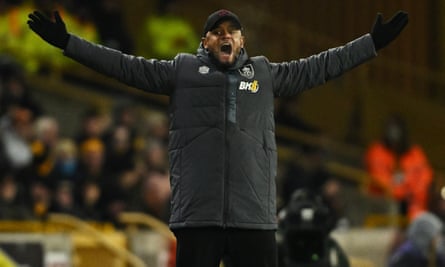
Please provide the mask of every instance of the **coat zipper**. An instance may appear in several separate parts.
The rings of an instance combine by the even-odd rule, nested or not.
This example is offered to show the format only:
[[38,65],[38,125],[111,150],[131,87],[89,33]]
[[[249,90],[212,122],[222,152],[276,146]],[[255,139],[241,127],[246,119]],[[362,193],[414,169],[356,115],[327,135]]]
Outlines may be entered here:
[[225,162],[224,179],[224,185],[223,220],[223,227],[226,228],[229,214],[229,170],[229,156],[229,139],[228,134],[230,134],[231,129],[229,129],[231,123],[235,125],[236,121],[236,87],[237,79],[235,74],[230,72],[226,74],[227,78],[227,83],[225,95],[224,99],[225,99],[224,105],[225,105],[224,123],[225,127],[225,143],[224,158]]

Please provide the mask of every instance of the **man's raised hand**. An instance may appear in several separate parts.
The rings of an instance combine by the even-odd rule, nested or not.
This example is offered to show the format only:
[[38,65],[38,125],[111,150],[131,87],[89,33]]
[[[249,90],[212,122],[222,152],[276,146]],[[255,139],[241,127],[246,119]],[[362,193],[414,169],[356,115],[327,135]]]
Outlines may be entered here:
[[399,11],[387,22],[383,24],[383,17],[381,13],[378,13],[375,21],[371,31],[371,34],[376,50],[383,48],[396,38],[408,23],[408,14],[403,11]]
[[57,11],[54,12],[54,21],[52,20],[42,13],[38,11],[33,11],[35,12],[29,14],[27,23],[32,31],[33,31],[48,43],[61,49],[65,49],[68,42],[70,36],[67,31],[65,24],[60,16],[59,12]]

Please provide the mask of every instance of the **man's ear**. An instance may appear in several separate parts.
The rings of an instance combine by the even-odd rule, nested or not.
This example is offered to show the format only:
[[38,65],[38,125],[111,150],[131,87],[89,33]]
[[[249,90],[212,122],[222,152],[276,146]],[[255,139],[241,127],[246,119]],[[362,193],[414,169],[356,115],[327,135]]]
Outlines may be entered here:
[[245,41],[245,37],[243,36],[241,36],[240,40],[240,44],[241,48],[244,48]]
[[201,40],[202,44],[205,49],[207,49],[207,44],[206,37],[202,37]]

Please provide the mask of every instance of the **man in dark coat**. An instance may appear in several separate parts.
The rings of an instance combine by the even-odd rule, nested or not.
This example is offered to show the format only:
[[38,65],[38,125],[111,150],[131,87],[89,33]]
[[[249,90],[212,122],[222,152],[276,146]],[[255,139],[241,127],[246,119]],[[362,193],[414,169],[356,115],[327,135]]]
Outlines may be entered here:
[[227,255],[235,266],[276,267],[277,255],[275,232],[277,228],[276,215],[276,193],[275,182],[277,159],[273,105],[274,97],[291,96],[330,80],[376,56],[376,52],[395,39],[408,22],[407,13],[400,12],[387,23],[382,23],[382,15],[378,17],[371,32],[343,46],[337,47],[307,58],[280,63],[271,63],[265,56],[249,57],[244,46],[243,28],[238,16],[227,10],[218,10],[210,15],[205,23],[201,41],[196,55],[180,53],[172,60],[147,59],[125,54],[118,51],[88,42],[67,32],[65,25],[56,11],[52,20],[37,11],[29,15],[29,27],[46,41],[63,50],[65,55],[101,73],[114,78],[126,84],[149,92],[170,96],[169,110],[170,124],[169,146],[170,178],[172,193],[170,227],[177,237],[177,266],[217,267],[222,257]]

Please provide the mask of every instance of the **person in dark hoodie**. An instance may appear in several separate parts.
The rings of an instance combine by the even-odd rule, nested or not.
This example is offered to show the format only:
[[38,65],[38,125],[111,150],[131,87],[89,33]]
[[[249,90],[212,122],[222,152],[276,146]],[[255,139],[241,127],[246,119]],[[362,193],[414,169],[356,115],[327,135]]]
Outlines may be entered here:
[[388,267],[445,267],[445,248],[443,242],[443,223],[437,216],[429,212],[424,212],[416,217],[410,224],[407,230],[407,235],[406,239],[395,251],[390,257]]
[[401,11],[384,24],[383,16],[379,14],[370,32],[342,46],[330,49],[307,58],[274,64],[263,56],[249,57],[246,51],[242,25],[238,16],[230,11],[223,9],[210,14],[205,23],[200,44],[196,55],[181,53],[170,60],[147,59],[130,55],[86,41],[68,32],[64,23],[58,12],[54,12],[54,20],[37,11],[30,14],[28,24],[33,31],[50,44],[64,50],[64,55],[105,75],[115,78],[121,82],[148,92],[170,96],[169,111],[170,124],[169,144],[170,181],[172,190],[171,213],[169,224],[177,239],[177,267],[217,267],[223,257],[229,256],[234,266],[276,267],[277,263],[277,251],[275,233],[277,228],[275,179],[277,168],[277,150],[275,138],[274,98],[296,95],[304,90],[318,86],[375,57],[378,51],[395,39],[407,24],[409,15]]

